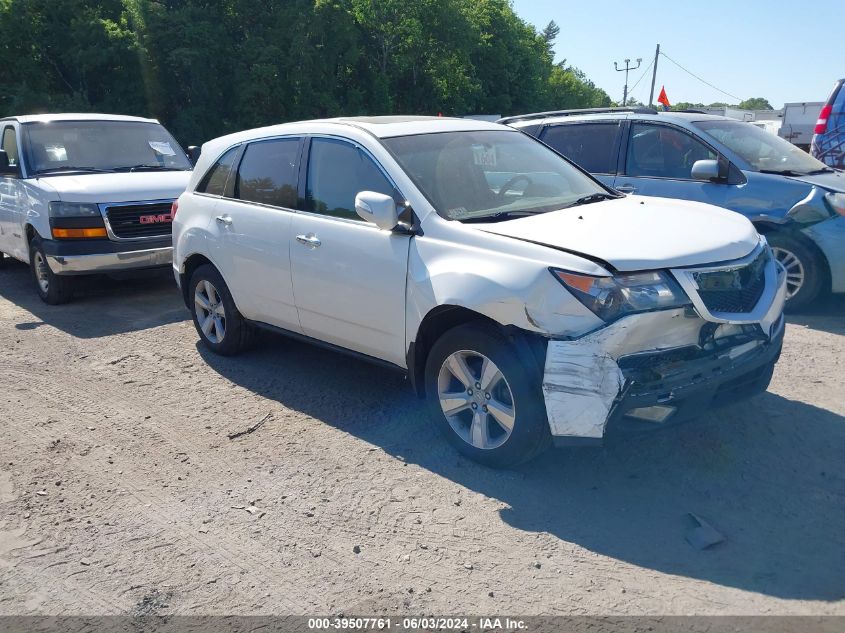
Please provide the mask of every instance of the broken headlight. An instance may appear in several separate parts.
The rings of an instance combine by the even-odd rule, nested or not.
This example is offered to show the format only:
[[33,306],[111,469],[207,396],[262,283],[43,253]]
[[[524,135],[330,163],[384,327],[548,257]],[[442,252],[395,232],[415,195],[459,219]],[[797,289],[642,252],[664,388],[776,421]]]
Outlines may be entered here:
[[609,322],[630,314],[686,306],[690,301],[676,281],[667,272],[659,271],[636,273],[621,273],[614,276],[603,277],[572,273],[557,269],[550,269],[553,275],[584,305],[603,320]]

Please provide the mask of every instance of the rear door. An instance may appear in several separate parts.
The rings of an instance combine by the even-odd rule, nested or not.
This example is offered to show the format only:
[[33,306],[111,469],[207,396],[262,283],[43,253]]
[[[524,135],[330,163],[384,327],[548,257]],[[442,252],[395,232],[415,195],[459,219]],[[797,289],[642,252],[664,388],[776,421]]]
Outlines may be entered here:
[[705,181],[693,179],[691,173],[693,164],[699,160],[720,160],[726,174],[733,174],[726,159],[719,156],[716,150],[681,127],[661,123],[631,120],[624,154],[623,167],[615,178],[614,187],[622,192],[703,202],[730,208],[732,198],[736,195],[737,187],[742,178],[741,173],[737,172],[737,177],[716,181]]
[[616,176],[622,127],[619,119],[609,121],[590,121],[553,124],[546,127],[539,136],[541,140],[589,172],[606,185],[612,187]]
[[402,200],[393,184],[382,169],[364,148],[348,140],[334,137],[312,137],[307,155],[307,174],[302,212],[296,214],[293,220],[290,257],[295,297],[303,332],[309,336],[401,366],[405,365],[405,289],[410,235],[381,230],[359,218],[354,207],[355,196],[362,191],[375,191]]
[[219,246],[213,251],[215,260],[235,299],[239,309],[245,317],[296,332],[301,331],[293,295],[290,266],[290,242],[292,222],[296,208],[299,161],[302,144],[302,137],[279,137],[249,142],[243,150],[237,170],[228,179],[225,195],[219,199],[215,208],[212,230],[217,233]]

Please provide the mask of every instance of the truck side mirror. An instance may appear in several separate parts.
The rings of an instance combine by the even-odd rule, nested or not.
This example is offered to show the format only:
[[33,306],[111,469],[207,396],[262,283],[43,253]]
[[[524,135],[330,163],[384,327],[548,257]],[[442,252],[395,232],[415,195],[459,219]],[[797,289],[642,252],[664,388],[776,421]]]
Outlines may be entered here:
[[201,154],[201,146],[188,146],[187,152],[189,159],[194,166],[197,162]]

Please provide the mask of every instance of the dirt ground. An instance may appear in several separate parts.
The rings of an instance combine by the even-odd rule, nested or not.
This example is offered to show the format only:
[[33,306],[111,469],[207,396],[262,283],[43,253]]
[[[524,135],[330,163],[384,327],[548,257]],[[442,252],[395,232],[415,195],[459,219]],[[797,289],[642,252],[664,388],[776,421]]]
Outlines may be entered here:
[[[269,334],[256,351],[228,360],[204,352],[170,278],[95,283],[71,305],[49,308],[36,297],[25,266],[13,262],[0,275],[0,614],[574,614],[845,614],[845,299],[837,298],[814,314],[789,318],[784,351],[769,392],[681,427],[596,449],[555,450],[517,471],[494,472],[462,459],[437,436],[402,375]],[[704,518],[727,539],[710,549],[696,550],[684,539],[694,525],[688,512]],[[267,419],[256,431],[231,439],[227,437]]]

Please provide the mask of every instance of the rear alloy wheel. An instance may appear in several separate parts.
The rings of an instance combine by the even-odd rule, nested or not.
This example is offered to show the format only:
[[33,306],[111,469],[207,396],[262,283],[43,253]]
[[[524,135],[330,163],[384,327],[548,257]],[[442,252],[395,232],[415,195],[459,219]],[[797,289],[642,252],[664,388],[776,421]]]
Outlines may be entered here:
[[433,345],[427,359],[425,374],[425,388],[430,414],[441,432],[456,449],[471,459],[492,467],[510,467],[529,460],[548,447],[551,438],[541,386],[542,369],[518,354],[515,342],[492,324],[478,322],[459,326],[443,334]]
[[191,309],[194,325],[204,344],[213,352],[223,355],[234,355],[243,351],[249,346],[252,336],[252,327],[237,310],[230,292],[221,275],[213,266],[207,265],[198,268],[191,277],[190,286],[192,300]]
[[50,268],[47,257],[44,251],[41,237],[35,236],[30,243],[30,262],[31,272],[40,298],[46,303],[52,305],[58,305],[69,302],[73,297],[74,278],[55,274]]
[[786,271],[786,308],[792,311],[805,307],[817,299],[823,290],[824,280],[824,267],[818,256],[813,249],[802,241],[781,233],[771,233],[766,236],[774,256]]

